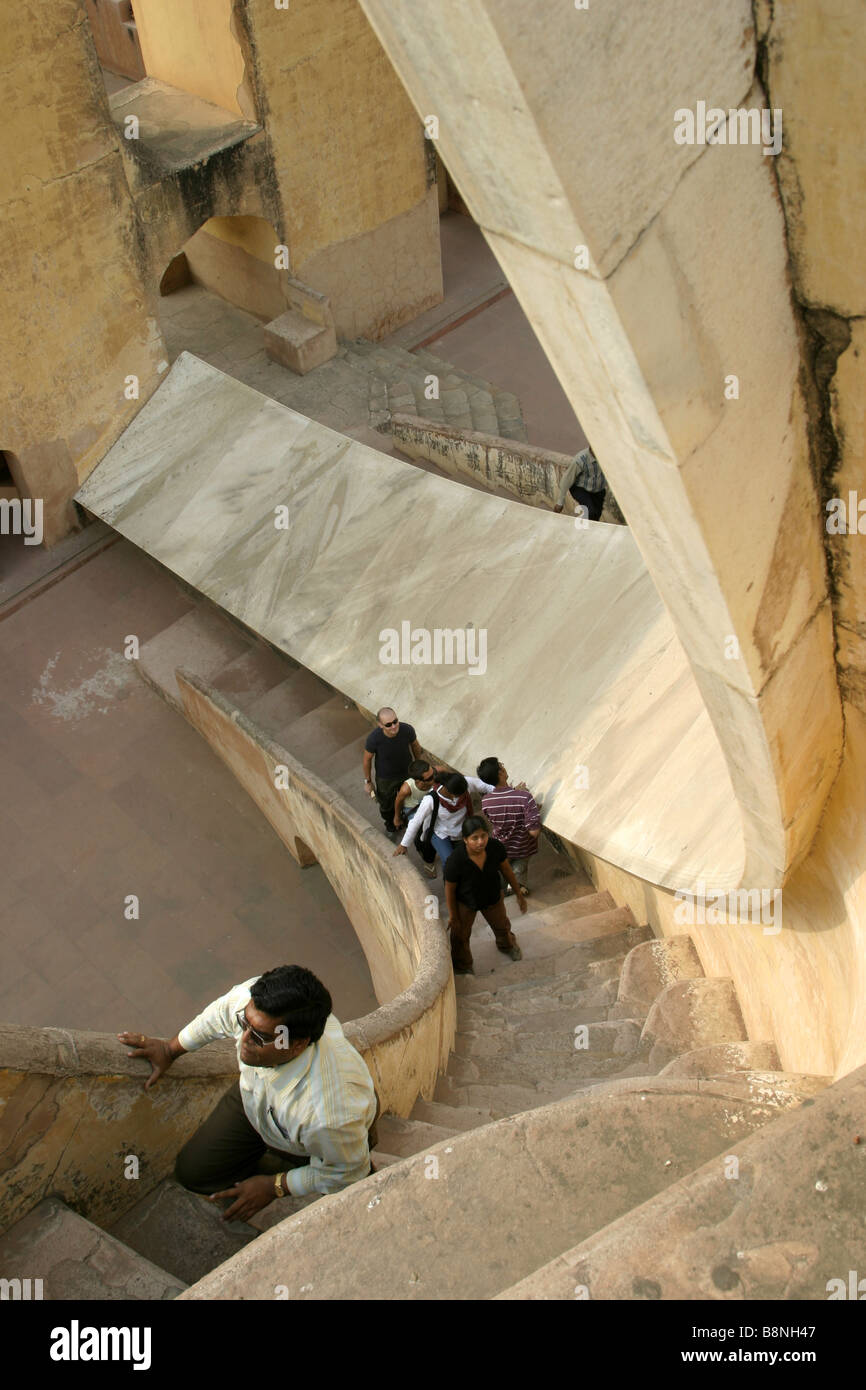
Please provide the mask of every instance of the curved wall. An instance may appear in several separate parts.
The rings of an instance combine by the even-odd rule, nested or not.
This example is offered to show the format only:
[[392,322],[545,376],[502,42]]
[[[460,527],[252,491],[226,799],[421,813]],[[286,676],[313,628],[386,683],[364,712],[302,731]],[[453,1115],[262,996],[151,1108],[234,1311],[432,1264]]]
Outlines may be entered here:
[[[293,853],[296,837],[314,853],[342,901],[367,957],[381,1007],[343,1026],[345,1035],[362,1055],[373,1077],[382,1111],[407,1116],[419,1094],[429,1097],[450,1053],[457,1018],[448,942],[413,867],[393,861],[390,844],[332,790],[308,773],[283,750],[257,736],[253,727],[219,694],[192,677],[177,676],[187,715],[235,774]],[[153,1091],[143,1092],[145,1066],[109,1035],[0,1025],[0,1148],[4,1178],[0,1203],[0,1229],[19,1219],[46,1195],[56,1195],[99,1224],[110,1224],[171,1172],[176,1154],[238,1075],[234,1045],[219,1043],[181,1058]],[[123,1161],[130,1154],[138,1156],[142,1170],[137,1181],[126,1180]],[[287,769],[288,790],[275,790],[273,770],[278,763]]]

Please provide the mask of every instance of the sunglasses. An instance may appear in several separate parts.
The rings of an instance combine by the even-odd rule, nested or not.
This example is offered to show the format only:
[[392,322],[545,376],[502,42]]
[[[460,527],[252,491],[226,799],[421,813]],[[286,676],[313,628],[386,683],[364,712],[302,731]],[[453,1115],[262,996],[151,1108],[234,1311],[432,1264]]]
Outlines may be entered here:
[[[276,1034],[264,1034],[253,1028],[249,1023],[245,1014],[245,1010],[241,1010],[235,1016],[237,1021],[243,1032],[248,1032],[256,1046],[263,1047],[272,1044],[275,1040]],[[287,1030],[285,1046],[289,1046],[290,1040]]]
[[399,722],[399,720],[395,718],[394,720],[384,723],[382,727],[387,728],[395,727]]

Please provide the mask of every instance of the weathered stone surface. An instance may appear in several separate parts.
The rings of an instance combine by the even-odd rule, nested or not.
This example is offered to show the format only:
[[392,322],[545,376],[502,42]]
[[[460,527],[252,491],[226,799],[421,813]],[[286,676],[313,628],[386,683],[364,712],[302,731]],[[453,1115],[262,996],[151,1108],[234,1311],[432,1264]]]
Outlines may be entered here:
[[620,976],[616,1003],[611,1013],[612,1018],[645,1019],[658,995],[672,983],[685,978],[700,978],[704,973],[692,939],[688,935],[645,942],[633,948],[625,959]]
[[[777,1118],[751,1137],[742,1137],[715,1158],[647,1203],[640,1211],[622,1218],[501,1295],[508,1299],[574,1299],[576,1286],[581,1285],[592,1300],[648,1298],[696,1300],[827,1299],[834,1290],[831,1280],[841,1280],[842,1297],[859,1296],[848,1292],[848,1270],[862,1268],[862,1202],[866,1146],[851,1141],[861,1131],[866,1097],[866,1069],[861,1068],[810,1101]],[[732,1177],[731,1157],[737,1160],[737,1178]]]
[[127,1212],[108,1231],[116,1240],[174,1276],[185,1285],[191,1284],[236,1253],[257,1236],[257,1231],[241,1221],[224,1222],[221,1215],[226,1206],[209,1203],[206,1198],[188,1191],[170,1179],[163,1182]]
[[733,984],[730,980],[697,978],[678,981],[666,987],[652,1005],[642,1031],[641,1046],[648,1054],[651,1065],[660,1067],[678,1054],[714,1044],[746,1040],[745,1027]]
[[67,1301],[92,1300],[161,1300],[175,1298],[187,1285],[72,1211],[61,1202],[52,1198],[41,1203],[0,1238],[0,1278],[21,1278],[26,1270],[29,1277],[42,1279],[44,1299]]
[[[290,1299],[325,1298],[452,1299],[454,1268],[460,1268],[463,1298],[488,1298],[539,1266],[546,1250],[558,1254],[580,1232],[591,1233],[674,1182],[714,1155],[729,1152],[776,1112],[772,1102],[751,1102],[725,1083],[653,1081],[617,1082],[488,1127],[453,1136],[430,1151],[438,1160],[438,1181],[426,1180],[427,1154],[419,1154],[313,1207],[263,1237],[192,1288],[184,1297],[226,1299],[270,1296],[275,1281],[287,1284]],[[520,1200],[503,1206],[502,1191],[520,1192]]]
[[784,156],[779,162],[780,187],[786,210],[788,235],[799,293],[805,303],[827,306],[846,316],[865,314],[866,304],[862,274],[862,230],[866,216],[866,185],[862,170],[862,147],[856,121],[850,119],[851,104],[857,100],[866,50],[862,11],[856,0],[817,0],[811,4],[774,5],[767,29],[767,79],[772,105],[784,110]]
[[265,350],[271,359],[302,375],[330,360],[336,354],[336,336],[332,325],[320,326],[305,318],[295,310],[289,310],[265,326],[264,331]]
[[733,1072],[756,1071],[780,1071],[780,1064],[775,1043],[748,1041],[711,1044],[680,1054],[662,1068],[659,1076],[692,1077],[716,1077]]

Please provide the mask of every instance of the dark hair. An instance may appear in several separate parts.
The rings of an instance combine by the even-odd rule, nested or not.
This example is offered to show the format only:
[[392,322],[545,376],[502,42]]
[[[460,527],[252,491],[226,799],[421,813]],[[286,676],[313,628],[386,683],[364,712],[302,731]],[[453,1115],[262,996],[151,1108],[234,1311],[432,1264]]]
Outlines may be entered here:
[[461,795],[467,791],[468,785],[465,777],[458,772],[451,772],[442,777],[441,785],[442,785],[455,796]]
[[409,776],[416,780],[425,773],[432,770],[432,765],[428,762],[422,759],[416,759],[411,762],[408,769]]
[[479,830],[485,830],[489,835],[492,833],[490,824],[484,816],[480,815],[471,815],[464,820],[461,831],[463,839],[466,840],[472,834]]
[[500,765],[498,758],[493,757],[489,757],[482,760],[477,767],[477,775],[479,779],[487,783],[495,786],[498,782]]
[[266,972],[255,981],[250,990],[252,1000],[258,1010],[285,1023],[292,1039],[309,1037],[311,1043],[319,1040],[323,1033],[327,1019],[332,1010],[332,1001],[329,992],[314,974],[306,968],[295,965],[283,965]]

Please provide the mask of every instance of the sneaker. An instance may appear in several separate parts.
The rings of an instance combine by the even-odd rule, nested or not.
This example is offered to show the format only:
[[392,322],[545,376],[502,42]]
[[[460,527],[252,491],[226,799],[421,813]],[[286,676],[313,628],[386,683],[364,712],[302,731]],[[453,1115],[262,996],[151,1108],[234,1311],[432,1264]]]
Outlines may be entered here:
[[437,869],[435,864],[427,864],[422,862],[422,867],[423,871],[428,878],[433,879],[437,876]]
[[508,953],[512,961],[518,961],[522,959],[522,952],[520,946],[516,945],[510,949]]

